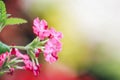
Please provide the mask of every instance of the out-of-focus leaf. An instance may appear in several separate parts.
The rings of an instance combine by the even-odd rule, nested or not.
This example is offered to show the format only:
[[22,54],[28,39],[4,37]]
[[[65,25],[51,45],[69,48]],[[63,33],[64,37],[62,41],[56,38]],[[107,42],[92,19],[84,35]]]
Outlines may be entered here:
[[6,21],[7,17],[6,12],[6,8],[4,2],[0,0],[0,31],[4,28]]
[[5,44],[1,42],[0,43],[0,54],[1,54],[7,51],[9,52],[10,51],[10,47]]
[[10,25],[21,24],[26,23],[28,22],[24,19],[18,18],[8,18],[6,22],[6,25]]

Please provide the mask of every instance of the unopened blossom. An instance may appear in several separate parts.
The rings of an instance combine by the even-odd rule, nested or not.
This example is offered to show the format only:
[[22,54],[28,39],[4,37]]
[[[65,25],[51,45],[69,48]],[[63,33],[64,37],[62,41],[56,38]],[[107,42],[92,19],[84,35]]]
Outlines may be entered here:
[[36,58],[40,56],[38,55],[43,51],[39,48],[37,49],[35,49],[35,54]]
[[25,54],[22,54],[18,49],[14,48],[12,48],[10,53],[12,54],[10,55],[14,55],[19,58],[25,59],[29,59],[29,56]]
[[46,21],[44,20],[39,20],[39,18],[35,18],[37,19],[34,19],[33,24],[33,32],[41,39],[39,40],[43,40],[50,35],[48,30],[48,26]]
[[12,75],[15,69],[14,68],[10,68],[8,74]]

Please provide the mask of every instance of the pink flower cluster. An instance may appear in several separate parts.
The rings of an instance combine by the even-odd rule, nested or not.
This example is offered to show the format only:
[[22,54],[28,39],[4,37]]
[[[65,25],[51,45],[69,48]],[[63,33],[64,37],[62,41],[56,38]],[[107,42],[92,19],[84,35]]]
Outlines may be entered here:
[[21,58],[23,60],[24,66],[22,66],[23,69],[33,71],[34,75],[38,75],[40,70],[40,64],[35,64],[37,63],[32,62],[27,54],[25,54],[19,53],[21,52],[17,49],[13,48],[11,51],[11,54],[14,54],[17,58]]
[[[43,54],[45,58],[45,62],[46,61],[50,63],[51,63],[55,62],[58,58],[58,52],[60,52],[62,47],[62,45],[60,41],[60,40],[63,36],[61,32],[57,32],[54,28],[48,28],[48,25],[46,21],[44,20],[39,20],[39,18],[36,18],[33,22],[33,31],[36,36],[37,36],[32,42],[25,46],[10,46],[10,52],[6,52],[1,54],[0,57],[0,71],[4,66],[5,70],[7,70],[8,68],[10,74],[12,74],[15,69],[20,69],[29,70],[33,72],[35,74],[33,75],[38,75],[40,71],[40,67],[41,67],[39,63],[38,58],[40,53],[44,53]],[[28,53],[24,54],[22,53],[18,50],[24,50]],[[8,63],[6,64],[3,63]],[[4,71],[7,72],[8,72],[8,71]]]
[[[0,67],[3,66],[3,64],[7,58],[7,57],[9,57],[10,61],[9,61],[10,63],[15,63],[15,64],[20,62],[21,63],[21,62],[25,64],[21,66],[19,66],[20,69],[30,70],[30,71],[33,71],[34,75],[38,75],[40,70],[39,70],[40,69],[40,65],[39,64],[36,64],[31,61],[30,58],[27,54],[23,54],[17,49],[16,48],[12,48],[10,52],[3,53],[2,55],[0,55]],[[9,67],[9,73],[12,74],[15,69],[14,68],[17,68],[18,66],[15,65],[14,64]],[[11,57],[13,57],[13,59],[10,59]],[[14,59],[16,59],[14,60]],[[8,64],[9,64],[9,63]]]
[[61,32],[58,32],[53,28],[48,29],[48,25],[46,21],[44,20],[39,20],[39,18],[36,18],[33,23],[33,31],[36,35],[37,36],[38,36],[41,41],[43,41],[47,39],[48,39],[48,40],[45,45],[45,47],[43,51],[45,59],[47,62],[51,63],[55,62],[58,58],[58,52],[62,51],[61,50],[62,45],[61,44],[60,40],[63,36]]

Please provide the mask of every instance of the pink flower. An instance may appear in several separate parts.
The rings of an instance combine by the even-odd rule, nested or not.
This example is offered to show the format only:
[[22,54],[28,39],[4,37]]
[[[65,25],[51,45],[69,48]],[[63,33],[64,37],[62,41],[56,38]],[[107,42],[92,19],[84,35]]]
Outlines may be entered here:
[[47,30],[48,26],[46,21],[45,20],[41,20],[40,22],[39,18],[35,18],[37,19],[34,19],[33,24],[33,31],[40,39],[41,40],[45,40],[43,39],[49,36],[49,31]]
[[44,55],[45,59],[47,62],[51,63],[55,62],[58,58],[57,55],[59,51],[60,53],[62,45],[61,44],[59,41],[53,38],[54,39],[50,39],[45,45]]
[[52,28],[48,31],[50,31],[50,38],[55,38],[56,40],[60,40],[63,36],[64,35],[60,32],[58,32],[53,28]]
[[54,39],[49,39],[45,46],[45,49],[50,52],[51,49],[52,51],[53,52],[57,52],[57,53],[61,51],[62,47],[62,46],[61,42],[53,38]]
[[24,69],[27,70],[32,71],[36,77],[40,72],[40,65],[36,65],[36,64],[29,60],[24,60],[24,65],[25,63]]
[[25,63],[24,69],[27,70],[32,70],[33,65],[32,61],[28,60],[24,60],[24,65]]
[[52,55],[52,54],[49,54],[45,55],[45,60],[50,63],[52,63],[56,61],[57,61],[58,58]]
[[8,52],[4,52],[6,53],[2,53],[0,56],[0,67],[3,65],[6,59],[9,54]]
[[37,76],[40,72],[40,65],[35,65],[34,67],[33,65],[33,70],[32,70],[35,76]]

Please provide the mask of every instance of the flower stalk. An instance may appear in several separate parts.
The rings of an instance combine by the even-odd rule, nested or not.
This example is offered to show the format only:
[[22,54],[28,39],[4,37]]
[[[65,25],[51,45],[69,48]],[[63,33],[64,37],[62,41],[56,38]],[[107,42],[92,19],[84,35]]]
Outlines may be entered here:
[[8,46],[11,48],[16,48],[20,50],[26,50],[26,47],[22,46]]

